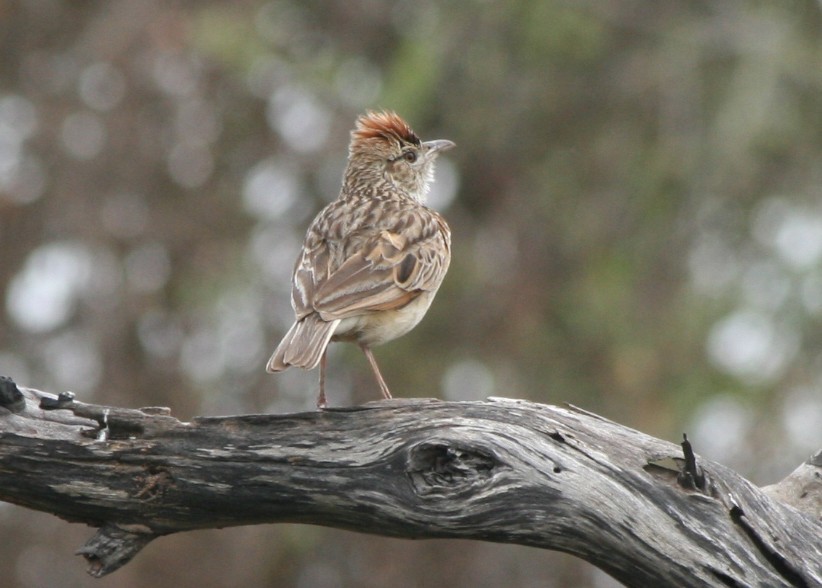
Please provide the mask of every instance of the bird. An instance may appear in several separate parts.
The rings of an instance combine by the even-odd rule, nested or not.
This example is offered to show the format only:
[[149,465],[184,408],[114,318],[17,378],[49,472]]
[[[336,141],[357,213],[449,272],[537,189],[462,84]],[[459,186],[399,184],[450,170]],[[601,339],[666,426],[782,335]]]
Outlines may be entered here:
[[372,352],[372,347],[396,339],[413,329],[425,315],[447,272],[451,256],[451,232],[443,216],[426,205],[426,197],[434,176],[435,160],[443,152],[456,146],[454,142],[442,139],[423,142],[404,119],[392,110],[368,111],[358,117],[351,132],[347,163],[339,196],[320,211],[310,224],[293,270],[291,299],[296,319],[277,347],[266,366],[268,373],[282,372],[290,367],[313,369],[319,365],[319,390],[317,408],[327,407],[325,389],[327,349],[331,341],[346,341],[358,344],[369,363],[384,399],[393,398]]

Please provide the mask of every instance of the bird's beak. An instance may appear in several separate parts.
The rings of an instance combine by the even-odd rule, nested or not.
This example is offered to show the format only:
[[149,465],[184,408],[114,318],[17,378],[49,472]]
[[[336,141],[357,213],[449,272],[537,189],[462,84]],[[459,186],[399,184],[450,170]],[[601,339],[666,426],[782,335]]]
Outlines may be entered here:
[[456,146],[456,144],[449,140],[434,140],[421,143],[426,149],[426,155],[430,157],[442,151],[448,150]]

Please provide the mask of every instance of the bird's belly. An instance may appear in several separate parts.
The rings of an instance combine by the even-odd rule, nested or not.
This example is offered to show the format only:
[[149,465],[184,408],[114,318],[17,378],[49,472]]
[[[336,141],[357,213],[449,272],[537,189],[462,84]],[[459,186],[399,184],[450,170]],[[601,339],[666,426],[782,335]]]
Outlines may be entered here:
[[338,325],[331,340],[350,340],[369,346],[378,345],[392,340],[405,334],[415,327],[422,319],[426,313],[434,297],[434,292],[424,292],[404,307],[394,310],[383,310],[344,319]]

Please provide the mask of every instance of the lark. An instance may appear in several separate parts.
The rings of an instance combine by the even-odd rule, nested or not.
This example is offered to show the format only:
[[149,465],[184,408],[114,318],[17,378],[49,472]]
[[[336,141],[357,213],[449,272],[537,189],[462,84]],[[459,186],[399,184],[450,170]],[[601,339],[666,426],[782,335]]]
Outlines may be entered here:
[[267,363],[267,372],[278,372],[294,367],[313,369],[319,365],[319,393],[316,406],[323,408],[327,403],[325,392],[327,347],[331,341],[347,341],[357,343],[367,358],[384,398],[392,397],[373,355],[372,347],[396,339],[413,329],[423,318],[442,282],[450,263],[450,230],[444,218],[425,204],[438,154],[456,145],[448,140],[421,141],[408,124],[393,111],[369,112],[358,118],[351,136],[348,160],[339,197],[324,208],[310,224],[293,272],[291,301],[297,318]]

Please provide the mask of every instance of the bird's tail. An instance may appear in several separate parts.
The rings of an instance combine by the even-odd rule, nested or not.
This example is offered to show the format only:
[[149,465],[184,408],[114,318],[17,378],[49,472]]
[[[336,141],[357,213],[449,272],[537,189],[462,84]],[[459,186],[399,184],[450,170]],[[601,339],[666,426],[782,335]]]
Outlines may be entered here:
[[280,343],[267,364],[266,370],[270,373],[282,371],[292,366],[307,369],[311,369],[317,366],[340,320],[324,321],[316,314],[311,314],[294,323]]

